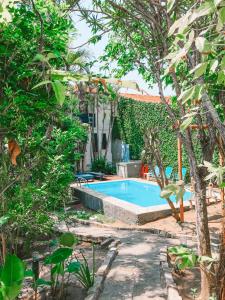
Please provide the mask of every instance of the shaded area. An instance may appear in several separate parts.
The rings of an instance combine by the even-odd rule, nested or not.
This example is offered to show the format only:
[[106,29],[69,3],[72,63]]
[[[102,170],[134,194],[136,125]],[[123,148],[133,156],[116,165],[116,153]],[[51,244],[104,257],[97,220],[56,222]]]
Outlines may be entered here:
[[[161,300],[166,299],[166,294],[163,286],[161,282],[160,261],[159,257],[161,247],[169,246],[180,243],[180,240],[168,239],[143,232],[122,230],[122,231],[111,229],[113,228],[102,228],[91,226],[80,226],[74,227],[69,229],[78,235],[82,235],[88,237],[93,236],[94,238],[101,237],[110,237],[119,238],[121,242],[118,255],[113,263],[110,271],[106,279],[103,292],[100,298],[102,300],[116,300],[125,299],[123,300],[135,299],[146,300],[144,299]],[[61,230],[65,230],[66,226],[60,226]]]

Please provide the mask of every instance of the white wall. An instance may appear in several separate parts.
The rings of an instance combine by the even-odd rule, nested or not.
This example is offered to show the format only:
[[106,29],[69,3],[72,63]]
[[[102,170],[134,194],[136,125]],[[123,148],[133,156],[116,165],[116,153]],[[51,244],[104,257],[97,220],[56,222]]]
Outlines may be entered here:
[[[107,138],[108,143],[107,154],[106,158],[108,162],[112,162],[112,156],[111,135],[108,142],[110,123],[110,118],[111,114],[110,105],[108,104],[99,104],[98,108],[95,108],[95,116],[96,116],[95,120],[95,124],[94,133],[97,133],[98,130],[98,148],[100,151],[102,142],[102,137],[103,133],[105,133]],[[86,171],[90,169],[93,158],[92,156],[93,150],[92,152],[91,133],[91,127],[90,130],[86,147],[86,150],[84,158],[84,170],[87,170]],[[106,155],[105,154],[105,150],[102,150],[102,156]],[[89,109],[89,113],[93,113],[90,107]],[[104,126],[103,123],[103,118],[104,120]]]

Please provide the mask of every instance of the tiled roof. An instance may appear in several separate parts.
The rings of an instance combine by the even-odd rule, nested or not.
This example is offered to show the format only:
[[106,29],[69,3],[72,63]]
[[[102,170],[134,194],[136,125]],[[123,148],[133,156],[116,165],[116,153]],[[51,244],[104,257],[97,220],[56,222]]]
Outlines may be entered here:
[[[160,99],[160,96],[144,95],[136,94],[124,93],[120,93],[120,97],[121,96],[125,98],[131,99],[142,102],[157,103],[162,103]],[[170,97],[168,96],[164,97],[166,98],[167,102],[170,102]]]

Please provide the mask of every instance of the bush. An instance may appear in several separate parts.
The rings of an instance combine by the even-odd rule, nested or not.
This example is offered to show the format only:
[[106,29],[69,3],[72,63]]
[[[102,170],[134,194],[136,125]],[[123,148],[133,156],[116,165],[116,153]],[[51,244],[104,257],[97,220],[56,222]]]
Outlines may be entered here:
[[[0,103],[0,191],[0,214],[9,217],[8,223],[4,227],[7,250],[16,253],[19,239],[30,244],[35,240],[50,235],[53,223],[49,212],[63,207],[65,202],[69,199],[69,185],[74,178],[72,165],[82,157],[81,146],[86,140],[86,130],[77,117],[78,113],[78,103],[73,94],[66,93],[65,101],[59,105],[56,95],[50,85],[43,85],[33,90],[33,87],[48,77],[52,69],[65,69],[65,58],[68,54],[68,45],[70,38],[70,31],[74,29],[72,22],[65,14],[65,7],[51,1],[35,0],[33,6],[27,1],[23,1],[18,5],[10,5],[11,22],[0,22],[0,42],[1,46],[0,57],[0,76],[1,80]],[[43,44],[40,37],[40,17],[43,21],[44,37]],[[16,146],[10,155],[6,146],[10,140]],[[15,162],[15,152],[19,154]]]
[[105,158],[103,157],[99,157],[94,160],[91,167],[91,171],[98,172],[100,172],[111,175],[116,173],[116,169],[115,166],[112,165],[112,163],[107,162]]

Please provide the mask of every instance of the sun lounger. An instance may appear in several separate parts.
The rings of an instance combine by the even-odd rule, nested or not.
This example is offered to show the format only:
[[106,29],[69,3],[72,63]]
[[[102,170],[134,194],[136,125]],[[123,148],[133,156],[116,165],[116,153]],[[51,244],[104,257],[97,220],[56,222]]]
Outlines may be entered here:
[[[147,173],[145,173],[146,177],[147,178],[151,177],[154,178],[156,173],[156,176],[159,176],[160,175],[160,171],[157,165],[155,168],[155,174],[151,171]],[[165,170],[165,174],[168,180],[169,178],[170,180],[173,170],[173,168],[169,166],[168,167],[167,166]]]
[[166,166],[165,172],[166,178],[169,179],[170,179],[172,175],[173,169],[172,167],[168,166],[167,168]]
[[89,174],[93,175],[95,179],[103,180],[105,178],[105,174],[100,172],[89,172]]
[[85,180],[87,181],[91,180],[89,181],[93,181],[94,177],[95,176],[89,173],[79,173],[75,175],[75,179],[77,179],[79,181]]

